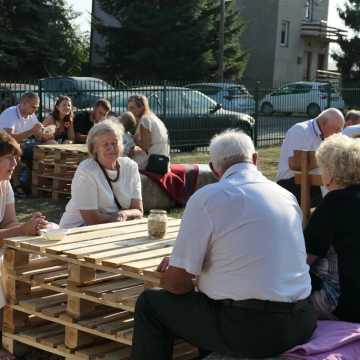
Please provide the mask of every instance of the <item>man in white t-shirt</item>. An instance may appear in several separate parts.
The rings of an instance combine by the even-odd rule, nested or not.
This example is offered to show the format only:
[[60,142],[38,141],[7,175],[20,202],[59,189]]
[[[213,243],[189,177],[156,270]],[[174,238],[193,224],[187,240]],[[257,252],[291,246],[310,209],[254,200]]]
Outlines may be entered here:
[[[276,179],[278,184],[286,189],[295,195],[300,204],[300,186],[295,184],[294,179],[294,172],[291,170],[289,165],[292,160],[295,150],[301,150],[316,151],[320,145],[323,139],[327,138],[333,134],[341,132],[344,126],[344,116],[338,109],[330,108],[321,113],[319,116],[313,119],[295,124],[289,129],[281,146],[280,157]],[[313,186],[311,189],[311,198],[313,207],[318,205],[322,198],[320,187]]]
[[[205,186],[194,194],[187,204],[171,258],[165,258],[157,269],[162,272],[161,283],[162,289],[148,289],[140,296],[136,305],[132,360],[154,359],[163,360],[171,358],[174,338],[178,337],[204,350],[243,357],[258,358],[274,356],[308,340],[311,336],[316,325],[316,316],[312,307],[306,300],[312,291],[302,229],[301,211],[293,195],[262,175],[256,167],[257,156],[251,139],[243,133],[232,130],[218,135],[211,141],[210,150],[211,166],[215,175],[220,179],[218,183]],[[193,290],[195,278],[197,290]]]
[[32,136],[34,136],[40,139],[42,135],[42,125],[38,120],[35,113],[39,106],[39,97],[33,93],[26,93],[22,95],[19,105],[10,107],[3,111],[0,115],[0,127],[10,134],[20,143]]
[[345,127],[342,132],[343,134],[348,136],[351,137],[360,137],[360,111],[356,110],[350,110],[346,113],[345,120]]
[[[38,144],[47,141],[50,137],[42,132],[43,128],[42,124],[39,122],[35,113],[39,106],[39,97],[34,93],[29,92],[23,94],[18,105],[7,108],[0,115],[0,128],[3,129],[15,138],[20,143],[23,152],[22,159],[28,168],[18,166],[16,173],[13,178],[14,181],[21,183],[21,193],[30,191],[30,172],[32,165],[33,147]],[[16,192],[20,194],[19,186],[15,183]]]

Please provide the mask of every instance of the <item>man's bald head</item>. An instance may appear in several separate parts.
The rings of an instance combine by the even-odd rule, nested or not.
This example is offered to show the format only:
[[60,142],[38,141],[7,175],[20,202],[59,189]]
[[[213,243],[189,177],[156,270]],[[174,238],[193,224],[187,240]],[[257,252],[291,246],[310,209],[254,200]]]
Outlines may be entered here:
[[320,113],[318,117],[317,116],[317,121],[324,138],[326,138],[336,133],[337,133],[341,132],[344,126],[345,122],[344,117],[341,111],[335,108],[329,108]]

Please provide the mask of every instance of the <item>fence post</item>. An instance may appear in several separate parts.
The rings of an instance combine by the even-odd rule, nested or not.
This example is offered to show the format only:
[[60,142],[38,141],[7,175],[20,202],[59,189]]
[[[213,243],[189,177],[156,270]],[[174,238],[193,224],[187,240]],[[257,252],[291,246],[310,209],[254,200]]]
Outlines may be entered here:
[[255,124],[253,128],[253,141],[256,148],[258,144],[258,128],[259,108],[259,89],[260,83],[258,80],[255,85],[254,93],[255,105],[255,111],[253,115],[253,116],[255,120]]
[[331,106],[331,94],[332,86],[330,82],[328,82],[327,95],[327,108],[330,108]]
[[40,79],[38,82],[38,88],[39,104],[39,108],[38,112],[40,121],[42,121],[43,117],[43,105],[42,88],[42,83]]
[[164,100],[163,98],[164,106],[164,120],[166,120],[167,116],[167,82],[168,81],[164,80]]

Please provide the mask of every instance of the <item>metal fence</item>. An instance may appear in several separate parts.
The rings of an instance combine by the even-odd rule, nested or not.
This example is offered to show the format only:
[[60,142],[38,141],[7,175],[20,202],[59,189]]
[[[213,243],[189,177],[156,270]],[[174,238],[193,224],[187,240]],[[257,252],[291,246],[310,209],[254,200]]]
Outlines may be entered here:
[[111,102],[113,115],[119,115],[127,110],[127,101],[130,95],[142,94],[148,97],[151,109],[163,120],[168,129],[172,148],[182,150],[205,149],[213,135],[227,128],[240,128],[252,136],[257,147],[280,144],[290,126],[298,122],[313,117],[326,108],[335,107],[344,110],[348,108],[346,99],[351,99],[351,106],[360,108],[360,88],[341,89],[337,84],[312,82],[285,83],[272,87],[262,82],[251,83],[246,87],[242,84],[233,82],[223,83],[198,82],[142,81],[119,81],[108,83],[102,80],[93,78],[60,77],[39,80],[33,83],[17,82],[0,82],[0,111],[9,106],[17,103],[24,92],[30,91],[38,93],[40,99],[39,118],[42,119],[54,109],[56,99],[60,94],[71,97],[76,111],[89,110],[98,99],[105,98]]

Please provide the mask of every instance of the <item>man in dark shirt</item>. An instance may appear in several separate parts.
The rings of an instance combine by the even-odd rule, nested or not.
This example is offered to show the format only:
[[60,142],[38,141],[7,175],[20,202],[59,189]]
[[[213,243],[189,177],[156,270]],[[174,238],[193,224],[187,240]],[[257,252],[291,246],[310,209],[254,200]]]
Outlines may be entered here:
[[97,123],[105,119],[111,109],[111,105],[109,101],[105,99],[99,99],[95,104],[92,111],[83,111],[76,114],[74,118],[74,122],[75,138],[77,143],[85,143],[86,141],[87,135],[92,126]]

